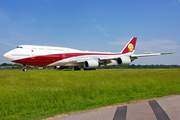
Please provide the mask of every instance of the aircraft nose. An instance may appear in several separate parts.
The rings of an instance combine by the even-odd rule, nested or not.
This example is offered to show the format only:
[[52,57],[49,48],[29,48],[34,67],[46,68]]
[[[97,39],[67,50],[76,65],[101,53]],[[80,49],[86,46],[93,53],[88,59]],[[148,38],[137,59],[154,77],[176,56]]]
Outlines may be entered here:
[[4,54],[3,57],[8,60],[11,61],[12,61],[11,56],[12,55],[8,52]]

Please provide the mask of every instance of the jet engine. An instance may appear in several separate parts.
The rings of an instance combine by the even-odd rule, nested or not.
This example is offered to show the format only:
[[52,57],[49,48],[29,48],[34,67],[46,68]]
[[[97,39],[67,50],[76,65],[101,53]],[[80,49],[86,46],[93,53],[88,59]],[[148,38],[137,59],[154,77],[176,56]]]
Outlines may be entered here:
[[118,65],[129,65],[131,62],[131,60],[129,56],[124,56],[117,58],[117,60],[116,61]]
[[92,59],[94,60],[88,60],[84,62],[84,68],[95,68],[99,66],[99,64],[98,60]]

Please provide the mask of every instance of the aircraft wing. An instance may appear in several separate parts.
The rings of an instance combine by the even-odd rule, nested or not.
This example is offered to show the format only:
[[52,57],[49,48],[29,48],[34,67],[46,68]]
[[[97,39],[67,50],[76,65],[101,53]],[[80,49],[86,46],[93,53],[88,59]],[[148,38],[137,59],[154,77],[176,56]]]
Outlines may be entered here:
[[102,57],[98,59],[100,60],[115,60],[122,55],[114,55],[112,56]]
[[67,65],[72,64],[82,64],[86,61],[92,61],[90,60],[97,61],[101,64],[107,64],[105,65],[109,64],[108,65],[112,64],[112,65],[116,64],[116,61],[115,60],[119,57],[116,55],[112,56],[114,55],[110,56],[106,56],[100,57],[75,57],[69,60],[69,63],[68,61]]
[[169,52],[165,53],[155,53],[141,54],[136,54],[138,55],[134,54],[130,56],[133,58],[142,57],[155,56],[161,55],[172,54],[177,53],[175,52]]
[[[79,58],[81,57],[76,57],[73,59],[69,60],[69,63],[80,63],[84,62],[88,60],[92,60],[93,59],[101,61],[106,61],[115,60],[120,57],[120,58],[126,56],[124,55],[112,55],[110,56],[96,57],[85,57]],[[138,57],[142,57],[155,56],[161,55],[172,54],[177,53],[175,52],[169,52],[165,53],[152,53],[142,54],[138,54],[126,55],[129,56],[132,58],[137,59]]]
[[70,59],[69,63],[79,63],[84,62],[88,60],[91,60],[93,58],[79,58],[71,60]]

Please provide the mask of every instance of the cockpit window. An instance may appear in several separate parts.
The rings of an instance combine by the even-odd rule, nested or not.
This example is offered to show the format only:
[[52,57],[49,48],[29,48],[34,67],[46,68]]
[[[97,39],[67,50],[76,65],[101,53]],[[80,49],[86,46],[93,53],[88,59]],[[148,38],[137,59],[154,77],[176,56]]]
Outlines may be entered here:
[[18,48],[22,48],[22,46],[17,46],[19,47],[15,47]]

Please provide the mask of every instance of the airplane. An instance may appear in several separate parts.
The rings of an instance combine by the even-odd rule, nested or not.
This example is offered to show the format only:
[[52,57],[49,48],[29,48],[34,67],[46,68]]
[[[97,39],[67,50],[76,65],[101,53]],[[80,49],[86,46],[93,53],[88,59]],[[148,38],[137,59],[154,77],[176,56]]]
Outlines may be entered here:
[[117,53],[103,52],[99,52],[83,51],[69,48],[61,47],[42,46],[32,45],[21,45],[14,49],[4,54],[4,58],[12,62],[18,63],[23,65],[23,71],[27,71],[26,65],[41,66],[54,66],[54,68],[59,69],[63,69],[72,66],[74,67],[74,70],[80,70],[79,66],[84,68],[84,70],[94,70],[98,67],[100,66],[119,65],[129,65],[131,62],[140,57],[155,56],[159,55],[172,54],[176,52],[158,53],[138,54],[134,54],[137,39],[136,37],[132,37],[132,38],[123,49],[121,52]]

